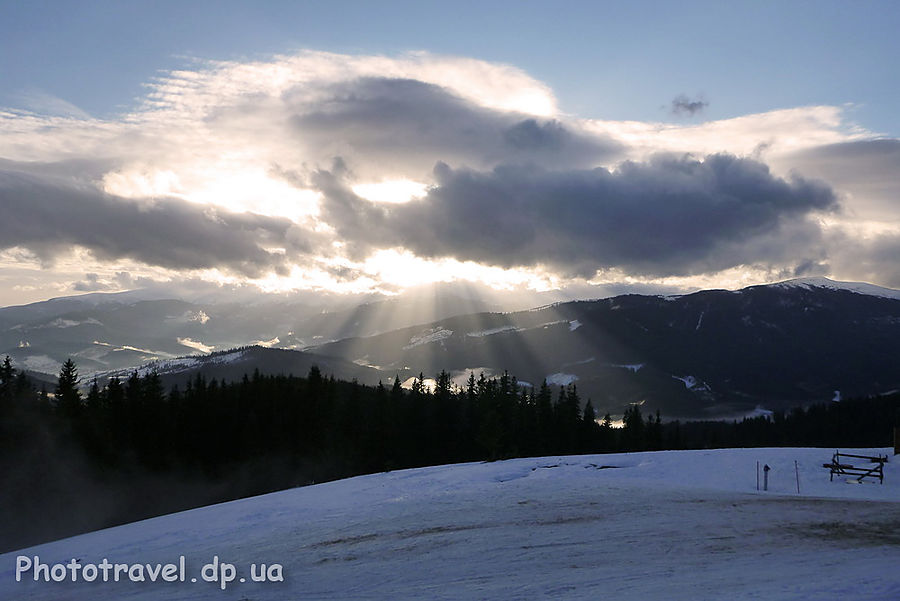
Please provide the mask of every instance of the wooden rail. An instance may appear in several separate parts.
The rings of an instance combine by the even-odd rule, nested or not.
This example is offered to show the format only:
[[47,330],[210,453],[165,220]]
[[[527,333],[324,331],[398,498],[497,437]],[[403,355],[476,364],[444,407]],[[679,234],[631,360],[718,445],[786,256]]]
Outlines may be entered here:
[[[857,482],[862,482],[865,477],[877,478],[882,485],[883,483],[883,471],[884,463],[888,461],[887,456],[866,456],[835,452],[830,463],[824,463],[823,466],[830,469],[830,480],[833,481],[834,475],[843,475],[856,476]],[[874,465],[873,467],[850,464],[841,458],[863,459]]]

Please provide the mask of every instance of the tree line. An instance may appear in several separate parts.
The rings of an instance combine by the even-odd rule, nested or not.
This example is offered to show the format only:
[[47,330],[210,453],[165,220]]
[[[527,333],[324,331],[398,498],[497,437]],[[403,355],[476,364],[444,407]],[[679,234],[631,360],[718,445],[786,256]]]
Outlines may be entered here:
[[583,402],[576,385],[524,387],[510,374],[489,378],[471,373],[463,386],[455,385],[446,371],[438,374],[430,388],[422,374],[405,390],[399,380],[375,386],[337,380],[313,367],[305,377],[253,373],[231,382],[195,376],[167,391],[155,371],[111,379],[102,386],[95,380],[83,391],[75,363],[69,360],[61,368],[53,392],[37,387],[7,359],[0,366],[0,461],[6,494],[0,503],[4,515],[41,514],[41,520],[24,520],[25,530],[10,522],[0,528],[0,550],[190,507],[360,474],[429,465],[530,456],[694,448],[793,445],[816,446],[887,446],[900,403],[900,395],[821,405],[731,422],[663,422],[659,413],[643,416],[640,405],[630,405],[617,428],[608,413],[599,419],[591,401]]

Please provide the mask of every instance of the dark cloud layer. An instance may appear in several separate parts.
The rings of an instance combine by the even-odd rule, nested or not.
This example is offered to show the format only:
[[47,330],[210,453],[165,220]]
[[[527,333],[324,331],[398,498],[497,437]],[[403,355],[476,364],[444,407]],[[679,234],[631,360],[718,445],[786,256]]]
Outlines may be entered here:
[[394,170],[408,172],[411,165],[425,173],[438,160],[479,168],[490,167],[502,163],[536,163],[548,168],[592,166],[619,153],[623,147],[612,139],[581,134],[554,120],[547,120],[482,107],[457,96],[442,87],[414,80],[381,78],[362,78],[329,86],[313,107],[304,98],[294,102],[288,94],[285,100],[288,106],[296,105],[290,121],[295,135],[301,143],[334,156],[365,157],[365,162],[389,173]]
[[744,264],[775,262],[800,263],[819,260],[823,254],[820,228],[805,218],[810,212],[836,209],[833,191],[821,184],[799,178],[788,181],[774,177],[763,163],[726,155],[713,155],[702,161],[686,158],[658,157],[647,163],[626,163],[618,170],[550,170],[506,165],[484,172],[438,165],[434,171],[438,183],[423,200],[388,207],[372,204],[354,195],[337,173],[319,172],[316,182],[325,195],[324,215],[360,256],[374,247],[403,246],[422,256],[472,260],[505,267],[547,265],[569,275],[591,275],[598,269],[616,267],[631,273],[666,276],[709,272]]
[[179,270],[186,269],[220,268],[250,276],[257,276],[267,271],[284,269],[284,255],[268,251],[269,247],[286,247],[298,254],[312,250],[291,229],[293,224],[289,220],[249,214],[234,214],[172,198],[150,200],[130,200],[103,193],[91,184],[70,178],[42,176],[9,169],[8,162],[0,173],[0,203],[3,213],[0,223],[0,248],[25,247],[47,262],[76,245],[89,249],[97,259],[106,260],[128,258],[148,264]]

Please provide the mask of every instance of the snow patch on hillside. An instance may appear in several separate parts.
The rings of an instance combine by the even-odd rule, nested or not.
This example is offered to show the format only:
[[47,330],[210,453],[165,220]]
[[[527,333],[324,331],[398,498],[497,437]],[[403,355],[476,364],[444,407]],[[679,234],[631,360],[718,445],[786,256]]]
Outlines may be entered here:
[[42,355],[29,355],[22,359],[22,363],[25,369],[50,374],[56,374],[60,369],[62,365],[60,362],[46,355],[40,354]]
[[210,353],[216,348],[214,346],[207,345],[199,341],[192,340],[191,338],[183,338],[179,337],[175,339],[178,343],[186,347],[199,351],[203,353]]
[[[422,381],[424,388],[428,391],[434,391],[436,388],[436,380],[432,378],[424,378]],[[408,390],[411,390],[414,383],[418,378],[416,377],[409,377],[401,383],[401,387]]]
[[101,374],[109,377],[118,376],[126,376],[136,371],[142,377],[152,373],[163,374],[176,373],[215,364],[230,364],[242,360],[246,354],[246,350],[237,350],[213,355],[174,358],[150,361],[136,368],[130,368],[126,370],[118,370]]
[[644,367],[644,363],[640,363],[636,364],[611,364],[612,367],[623,368],[631,371],[636,374],[640,369]]
[[74,327],[82,325],[103,325],[101,322],[93,318],[89,318],[84,320],[74,320],[62,318],[57,318],[36,328],[58,328],[62,329]]
[[579,379],[577,375],[558,372],[546,376],[547,383],[552,385],[567,386],[575,382]]
[[440,341],[450,337],[453,335],[453,331],[437,326],[437,327],[429,329],[418,335],[412,337],[407,345],[403,346],[403,350],[407,350],[422,345]]
[[576,365],[582,365],[590,363],[595,361],[597,358],[592,356],[584,359],[568,363],[562,365],[563,368]]
[[463,388],[467,386],[470,375],[474,375],[476,382],[482,374],[488,379],[495,375],[495,369],[487,366],[483,366],[481,367],[469,367],[451,373],[451,381],[455,384]]
[[184,371],[198,367],[202,365],[201,359],[197,357],[185,357],[181,358],[148,362],[137,369],[138,375],[145,376],[154,372],[160,374]]
[[543,329],[557,325],[564,324],[569,325],[570,321],[563,319],[559,320],[556,320],[540,324],[530,329],[536,329],[541,328]]
[[369,355],[368,354],[360,358],[353,360],[353,363],[360,366],[365,367],[371,368],[379,370],[386,369],[381,366],[373,364],[370,361]]
[[900,290],[896,290],[882,287],[867,283],[835,281],[822,277],[812,277],[808,278],[798,278],[772,285],[775,287],[784,288],[792,288],[797,287],[810,289],[821,288],[833,290],[844,290],[860,294],[879,297],[895,299],[900,299]]
[[755,409],[743,416],[747,418],[752,419],[759,417],[771,417],[775,414],[773,411],[766,409],[760,405],[757,405]]
[[672,378],[683,382],[686,388],[695,392],[710,391],[709,386],[705,383],[690,375],[684,377],[674,376],[673,374]]
[[101,341],[95,340],[91,343],[94,345],[111,348],[115,351],[129,351],[141,353],[149,355],[174,358],[175,356],[169,353],[144,349],[129,345],[115,345]]
[[569,327],[570,331],[574,331],[576,330],[583,325],[579,320],[575,319],[576,320],[571,320],[569,323]]
[[465,336],[472,337],[476,337],[476,338],[489,336],[505,332],[516,331],[521,331],[524,329],[512,325],[503,326],[484,330],[475,332],[468,332]]

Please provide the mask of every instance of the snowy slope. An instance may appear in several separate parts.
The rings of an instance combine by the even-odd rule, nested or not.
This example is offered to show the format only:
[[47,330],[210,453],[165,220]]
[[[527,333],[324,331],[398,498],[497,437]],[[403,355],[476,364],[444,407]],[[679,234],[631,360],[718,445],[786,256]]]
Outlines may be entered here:
[[811,277],[807,278],[800,278],[789,280],[771,285],[778,288],[790,288],[795,287],[811,289],[820,288],[832,290],[844,290],[864,295],[896,299],[900,299],[900,290],[896,290],[882,287],[867,283],[859,282],[845,282],[832,280],[822,277]]
[[[408,470],[356,478],[277,493],[168,516],[67,539],[0,556],[0,599],[212,599],[221,600],[390,599],[692,599],[841,599],[900,599],[900,577],[896,569],[900,548],[900,464],[887,464],[885,485],[831,482],[821,463],[831,458],[831,449],[742,449],[540,458]],[[168,563],[185,556],[186,582],[15,582],[17,555],[36,556],[48,564],[79,558],[81,563]],[[225,588],[200,580],[201,567],[215,556],[236,566],[236,578],[247,577],[252,563],[282,564],[284,582],[231,582]],[[771,465],[769,493],[756,491],[756,462]],[[794,460],[799,464],[801,495],[796,492]]]

